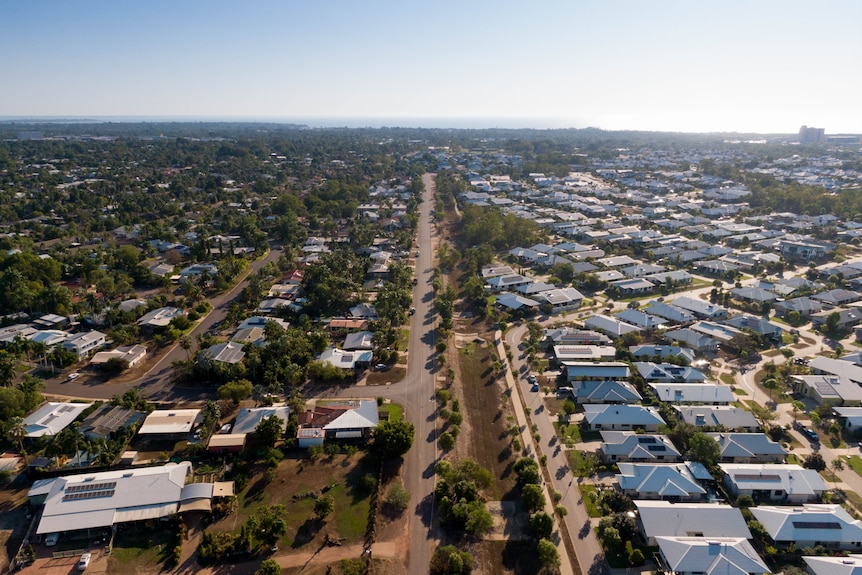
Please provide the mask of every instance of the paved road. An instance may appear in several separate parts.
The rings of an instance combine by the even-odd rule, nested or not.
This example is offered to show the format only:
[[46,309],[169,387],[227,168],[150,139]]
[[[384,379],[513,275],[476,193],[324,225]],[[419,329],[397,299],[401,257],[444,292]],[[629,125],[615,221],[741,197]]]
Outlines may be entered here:
[[[213,396],[211,388],[182,388],[173,385],[174,374],[173,361],[186,359],[186,352],[176,343],[168,352],[139,379],[122,383],[102,383],[88,382],[86,376],[74,381],[67,381],[62,377],[46,380],[44,394],[51,395],[91,399],[108,399],[135,387],[146,397],[152,401],[174,401],[179,400],[192,401],[208,399]],[[197,347],[196,336],[210,330],[213,324],[224,320],[231,302],[238,296],[247,283],[247,278],[268,263],[276,260],[282,255],[282,250],[273,248],[265,257],[250,264],[244,279],[227,292],[209,300],[213,307],[212,312],[190,331],[193,343],[190,353],[194,353]]]
[[[507,331],[505,339],[513,355],[511,369],[521,393],[517,394],[523,399],[525,406],[531,409],[533,423],[537,425],[542,445],[542,453],[547,455],[547,469],[552,478],[552,486],[557,492],[562,494],[561,504],[568,509],[568,513],[564,519],[577,555],[577,561],[583,574],[596,573],[598,565],[606,565],[602,549],[593,529],[593,525],[585,509],[578,486],[581,481],[570,471],[565,447],[558,441],[551,414],[545,409],[541,392],[531,392],[531,386],[525,379],[527,372],[526,354],[521,343],[527,331],[527,324],[523,323]],[[549,324],[560,318],[551,318],[541,323]]]

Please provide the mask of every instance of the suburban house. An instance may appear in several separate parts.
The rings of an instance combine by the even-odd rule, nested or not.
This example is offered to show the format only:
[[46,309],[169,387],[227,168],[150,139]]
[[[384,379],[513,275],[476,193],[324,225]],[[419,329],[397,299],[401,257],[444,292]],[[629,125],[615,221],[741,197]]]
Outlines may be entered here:
[[138,326],[149,329],[162,328],[168,326],[173,319],[184,314],[182,310],[171,306],[168,306],[156,309],[149,312],[140,317],[136,322]]
[[614,317],[621,321],[640,327],[647,330],[658,329],[663,329],[667,323],[665,319],[637,310],[631,309],[627,309],[614,315]]
[[702,372],[695,368],[688,366],[680,366],[668,363],[636,362],[633,365],[644,380],[648,382],[675,383],[700,383],[705,381],[706,377]]
[[199,362],[217,362],[229,364],[237,364],[244,358],[245,354],[242,344],[232,341],[225,342],[213,345],[199,353]]
[[663,336],[668,342],[686,344],[693,350],[697,352],[714,352],[718,350],[719,342],[713,338],[688,328],[671,330],[664,333]]
[[817,556],[803,556],[802,558],[806,563],[808,571],[812,575],[862,575],[862,554],[851,554],[846,556],[831,556],[827,557]]
[[647,307],[643,308],[643,311],[655,316],[662,317],[670,323],[683,324],[694,321],[698,318],[694,314],[684,309],[663,302],[653,301]]
[[739,314],[723,322],[724,324],[740,330],[750,330],[755,333],[765,337],[775,343],[779,343],[785,330],[780,326],[762,318],[743,314]]
[[690,364],[695,360],[695,355],[691,349],[677,346],[663,345],[651,345],[640,345],[630,346],[629,350],[636,359],[640,361],[655,361],[660,362],[664,359],[671,357],[679,358]]
[[601,314],[596,314],[587,319],[584,323],[585,327],[608,335],[613,338],[619,338],[628,333],[638,333],[643,330],[638,327]]
[[114,439],[120,429],[127,428],[142,420],[146,414],[123,406],[105,403],[85,418],[78,428],[78,432],[90,440],[107,440]]
[[318,405],[298,416],[299,429],[297,437],[300,441],[300,447],[308,447],[312,445],[322,445],[325,439],[336,440],[364,440],[368,438],[373,430],[379,423],[379,414],[376,401],[370,400],[356,400]]
[[620,473],[615,476],[621,491],[634,499],[651,499],[673,501],[697,501],[705,498],[707,492],[700,483],[712,479],[708,471],[700,464],[693,462],[671,463],[643,463],[621,462],[617,464]]
[[659,426],[665,423],[659,414],[656,408],[637,405],[617,404],[584,404],[584,417],[588,430],[596,431],[609,430],[630,430],[641,429],[647,432],[656,432]]
[[539,301],[542,305],[546,304],[550,305],[552,309],[551,313],[558,313],[564,311],[569,311],[579,309],[585,297],[576,289],[571,287],[565,288],[556,288],[539,293],[535,295],[535,299]]
[[752,535],[740,510],[730,505],[717,503],[676,503],[658,500],[635,500],[634,502],[638,510],[639,526],[643,537],[648,546],[655,546],[655,537],[738,537],[751,540]]
[[231,434],[215,434],[211,435],[207,443],[207,452],[216,454],[225,453],[239,453],[247,446],[248,435],[244,433],[240,434]]
[[724,483],[735,496],[748,495],[757,500],[775,501],[790,505],[818,501],[827,487],[817,470],[806,469],[794,464],[750,464],[720,463],[719,467],[722,471]]
[[827,403],[835,406],[858,407],[862,404],[862,388],[855,382],[846,377],[835,375],[792,375],[790,379],[793,390],[820,403]]
[[250,408],[241,408],[231,430],[232,435],[242,434],[245,435],[253,435],[261,421],[272,416],[278,417],[281,421],[282,433],[286,430],[289,417],[289,408],[285,405],[274,405],[274,406]]
[[824,308],[822,303],[807,297],[799,297],[775,303],[774,307],[776,316],[787,320],[789,313],[794,311],[798,313],[802,319],[807,318],[811,315],[820,311]]
[[724,575],[729,573],[744,574],[768,575],[771,571],[749,541],[743,537],[660,537],[655,538],[658,545],[663,571],[677,575]]
[[687,296],[683,296],[673,300],[672,305],[689,312],[701,319],[708,320],[716,320],[725,319],[729,314],[727,309],[721,306],[702,300],[693,298]]
[[498,308],[511,310],[515,311],[524,309],[531,310],[537,309],[540,305],[540,302],[522,295],[517,294],[510,292],[501,292],[496,297],[494,303]]
[[92,405],[91,403],[75,403],[47,402],[23,419],[22,424],[24,428],[26,438],[35,438],[56,435],[72,423],[84,411]]
[[632,384],[627,381],[607,380],[584,380],[572,382],[573,387],[571,392],[574,399],[579,404],[633,404],[638,403],[642,400],[642,396]]
[[856,520],[838,504],[808,504],[801,506],[757,506],[750,509],[756,518],[764,527],[779,548],[785,548],[791,544],[799,548],[821,545],[828,549],[859,550],[862,546],[862,522]]
[[697,427],[723,428],[727,430],[741,430],[751,432],[760,432],[760,425],[751,413],[741,408],[721,405],[707,406],[673,406],[680,418],[680,419]]
[[346,351],[365,350],[372,350],[374,346],[373,340],[374,336],[374,332],[368,331],[360,331],[347,334],[342,348]]
[[599,448],[599,453],[605,462],[613,463],[618,462],[679,462],[683,457],[666,435],[650,434],[639,434],[632,431],[601,431],[602,442]]
[[607,345],[613,342],[607,335],[589,330],[580,330],[565,326],[559,328],[545,329],[541,344],[544,349],[556,345]]
[[72,335],[63,341],[62,348],[67,351],[74,353],[78,356],[79,360],[84,358],[92,351],[105,345],[106,341],[106,335],[96,330]]
[[341,369],[352,370],[360,369],[365,367],[371,362],[373,355],[372,350],[351,351],[347,351],[336,348],[328,348],[318,358],[319,361],[330,364]]
[[172,410],[155,410],[147,416],[137,435],[140,437],[157,441],[162,440],[179,440],[188,439],[199,419],[201,411],[200,409],[176,409]]
[[145,358],[147,352],[147,348],[139,344],[134,345],[119,347],[113,350],[97,352],[91,360],[91,364],[96,365],[105,364],[113,359],[125,361],[129,368],[133,367]]
[[692,403],[708,405],[727,405],[734,401],[735,397],[729,386],[715,383],[662,383],[652,382],[648,384],[653,390],[660,401],[672,403]]
[[808,365],[814,374],[838,376],[840,378],[844,378],[858,385],[862,385],[862,366],[855,365],[854,363],[840,359],[835,359],[818,355],[812,359]]
[[854,431],[862,430],[862,407],[834,407],[833,411],[842,427],[849,430]]
[[721,452],[719,463],[738,463],[742,464],[753,463],[784,463],[787,454],[786,450],[778,443],[771,440],[767,435],[760,433],[711,432],[706,434],[718,442]]
[[618,380],[626,380],[630,374],[628,364],[621,362],[566,362],[564,365],[567,382],[571,383],[577,381]]
[[213,484],[187,483],[193,469],[190,461],[153,467],[141,467],[59,477],[36,481],[28,493],[31,503],[44,505],[36,530],[37,534],[80,532],[96,538],[102,531],[123,523],[156,520],[190,509],[209,509],[212,497],[233,495],[233,482],[221,482]]
[[560,363],[574,361],[609,361],[615,359],[616,355],[616,347],[607,345],[602,346],[594,345],[558,345],[553,348],[555,360]]
[[533,279],[517,274],[510,274],[512,275],[496,276],[488,279],[486,286],[486,289],[491,291],[498,292],[506,290],[517,289],[518,287],[527,285],[533,282]]
[[829,316],[836,312],[838,319],[837,325],[838,329],[848,329],[857,325],[862,321],[862,310],[856,309],[832,309],[816,313],[810,315],[813,327],[817,328],[827,323]]

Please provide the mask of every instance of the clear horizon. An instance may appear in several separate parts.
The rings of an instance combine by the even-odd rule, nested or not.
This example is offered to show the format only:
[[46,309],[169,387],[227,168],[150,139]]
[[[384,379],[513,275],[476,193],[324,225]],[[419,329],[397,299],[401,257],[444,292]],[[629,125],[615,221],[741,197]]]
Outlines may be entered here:
[[0,48],[7,54],[0,117],[56,117],[254,118],[338,120],[464,122],[476,128],[489,121],[525,128],[574,128],[701,133],[795,133],[802,124],[826,129],[827,134],[862,133],[862,75],[856,73],[862,54],[857,27],[862,18],[862,1],[824,0],[815,5],[805,0],[728,0],[719,4],[678,0],[637,1],[539,0],[528,7],[513,0],[442,0],[432,5],[379,0],[357,3],[336,0],[322,4],[259,0],[239,4],[225,0],[154,1],[147,3],[121,3],[105,0],[13,2],[0,3],[4,28]]

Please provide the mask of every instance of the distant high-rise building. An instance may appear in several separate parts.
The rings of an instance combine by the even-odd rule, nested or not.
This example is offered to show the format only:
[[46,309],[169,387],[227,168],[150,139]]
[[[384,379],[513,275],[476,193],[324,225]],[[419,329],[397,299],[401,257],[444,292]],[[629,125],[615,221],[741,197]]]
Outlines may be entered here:
[[799,129],[799,143],[805,144],[814,143],[818,143],[824,140],[825,129],[821,128],[808,127],[804,125]]

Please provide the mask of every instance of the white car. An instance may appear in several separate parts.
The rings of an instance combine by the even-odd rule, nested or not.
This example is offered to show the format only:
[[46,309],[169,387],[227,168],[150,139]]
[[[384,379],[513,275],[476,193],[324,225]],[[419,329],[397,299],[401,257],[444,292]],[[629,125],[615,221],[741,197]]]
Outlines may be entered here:
[[72,380],[76,379],[81,376],[80,375],[80,374],[76,372],[72,372],[74,373],[70,373],[67,377],[67,379]]
[[59,537],[59,533],[49,533],[45,538],[45,546],[49,546],[48,547],[56,545],[58,541]]
[[89,565],[91,558],[91,553],[84,553],[80,558],[77,564],[77,570],[82,571],[86,570]]

